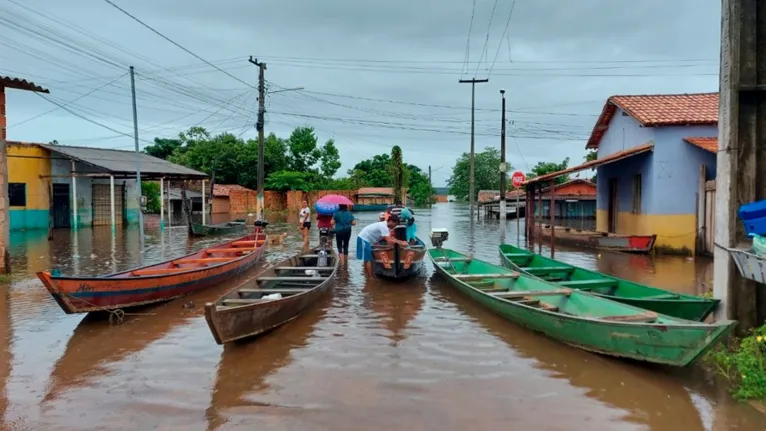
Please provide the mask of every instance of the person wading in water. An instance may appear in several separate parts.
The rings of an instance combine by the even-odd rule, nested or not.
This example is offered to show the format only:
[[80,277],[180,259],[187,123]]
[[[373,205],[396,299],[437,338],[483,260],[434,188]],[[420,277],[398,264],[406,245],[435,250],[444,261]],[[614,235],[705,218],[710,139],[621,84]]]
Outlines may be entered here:
[[396,214],[391,214],[386,221],[382,221],[371,224],[362,229],[357,238],[357,247],[356,254],[357,258],[364,261],[365,271],[370,278],[374,278],[373,267],[373,256],[372,245],[377,243],[381,240],[392,243],[397,243],[404,247],[409,246],[406,241],[397,240],[393,235],[392,231],[399,223],[399,218]]
[[304,244],[304,248],[308,248],[309,244],[309,233],[311,226],[311,213],[308,200],[304,199],[302,202],[303,207],[299,213],[299,227],[301,231],[303,238]]

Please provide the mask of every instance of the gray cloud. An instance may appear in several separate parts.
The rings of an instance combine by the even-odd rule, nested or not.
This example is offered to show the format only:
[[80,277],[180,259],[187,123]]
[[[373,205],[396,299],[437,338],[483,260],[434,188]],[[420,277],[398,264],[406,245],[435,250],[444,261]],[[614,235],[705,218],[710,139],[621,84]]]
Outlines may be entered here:
[[[257,70],[245,60],[252,53],[268,63],[267,78],[277,88],[304,87],[310,92],[286,92],[269,95],[267,131],[286,136],[295,125],[314,125],[322,141],[333,137],[341,148],[344,171],[358,161],[401,144],[406,160],[422,167],[444,167],[433,174],[437,187],[445,182],[456,157],[468,150],[470,125],[470,85],[459,84],[473,2],[436,0],[375,2],[287,0],[254,2],[241,0],[221,2],[187,0],[180,9],[177,2],[115,0],[117,4],[182,45],[250,85],[256,85]],[[629,5],[613,1],[517,0],[507,36],[501,39],[512,1],[498,1],[483,64],[476,66],[485,44],[493,0],[477,0],[470,46],[470,66],[464,76],[486,77],[497,52],[489,83],[477,85],[477,149],[499,145],[500,113],[500,87],[507,90],[510,126],[507,158],[518,168],[527,169],[539,161],[558,161],[568,156],[578,163],[584,154],[584,143],[607,96],[616,94],[716,91],[720,32],[720,2],[712,0],[643,1]],[[196,59],[99,0],[71,0],[65,3],[36,0],[22,3],[26,9],[8,1],[0,4],[0,73],[31,79],[50,88],[54,99],[63,104],[115,80],[112,84],[67,106],[78,114],[124,133],[132,132],[129,81],[123,76],[129,64],[137,67],[140,137],[169,136],[198,123],[216,132],[227,131],[253,139],[255,90]],[[34,95],[12,90],[8,92],[9,138],[18,140],[43,141],[130,149],[133,140],[60,110],[16,126],[20,122],[53,108],[52,104]],[[40,36],[50,34],[52,39],[71,45],[68,49]],[[391,103],[367,99],[383,99],[412,103]],[[50,21],[35,11],[61,21]],[[636,60],[662,60],[650,64]]]

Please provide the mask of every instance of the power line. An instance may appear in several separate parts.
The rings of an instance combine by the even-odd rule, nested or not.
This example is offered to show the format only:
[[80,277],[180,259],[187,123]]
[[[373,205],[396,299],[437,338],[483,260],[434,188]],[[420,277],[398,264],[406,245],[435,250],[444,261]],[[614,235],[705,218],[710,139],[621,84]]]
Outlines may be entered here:
[[470,43],[473,24],[474,19],[475,15],[476,4],[476,0],[473,1],[471,16],[470,20],[468,33],[465,53],[464,58],[464,64],[461,70],[461,77],[467,70],[470,58]]
[[219,71],[243,84],[252,88],[257,88],[250,84],[231,74],[209,62],[203,58],[179,44],[139,19],[118,6],[110,0],[103,0],[126,15],[161,37],[194,57]]
[[487,51],[488,44],[491,28],[492,23],[495,13],[498,2],[498,0],[495,0],[490,17],[485,41],[479,61],[474,75],[474,80],[478,74],[478,71],[480,67],[482,59],[483,59]]
[[[508,31],[509,25],[511,21],[513,14],[515,8],[516,0],[512,0],[511,7],[509,13],[503,33],[500,38],[496,52],[491,66],[488,72],[488,77],[490,76],[493,70],[501,48],[504,39]],[[509,42],[509,51],[510,49],[510,40]]]

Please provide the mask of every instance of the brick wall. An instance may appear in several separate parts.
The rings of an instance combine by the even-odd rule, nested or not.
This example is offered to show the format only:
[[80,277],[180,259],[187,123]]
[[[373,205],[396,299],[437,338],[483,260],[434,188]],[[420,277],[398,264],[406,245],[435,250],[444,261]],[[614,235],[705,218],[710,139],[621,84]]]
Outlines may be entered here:
[[214,197],[212,204],[212,214],[229,214],[230,212],[229,197]]
[[229,196],[230,214],[236,214],[257,213],[257,192],[250,190],[231,190]]
[[285,193],[286,197],[286,203],[285,210],[295,212],[300,210],[302,201],[304,198],[308,200],[310,205],[312,205],[320,198],[326,195],[335,194],[348,197],[353,203],[356,190],[323,190],[321,191],[304,192],[300,191],[289,191]]

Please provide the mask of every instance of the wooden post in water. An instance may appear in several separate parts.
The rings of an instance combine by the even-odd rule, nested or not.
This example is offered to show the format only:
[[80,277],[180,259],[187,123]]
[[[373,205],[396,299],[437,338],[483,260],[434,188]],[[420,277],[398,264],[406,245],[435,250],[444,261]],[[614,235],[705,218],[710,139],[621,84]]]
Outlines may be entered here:
[[722,19],[719,118],[719,131],[717,159],[714,269],[714,296],[721,300],[716,317],[740,321],[736,331],[742,333],[764,321],[766,313],[766,288],[743,278],[729,255],[727,248],[746,247],[749,242],[737,214],[740,204],[766,199],[766,172],[763,168],[766,164],[766,150],[762,144],[766,139],[766,56],[758,54],[763,52],[766,18],[766,8],[761,0],[722,0]]
[[550,230],[551,228],[550,243],[551,250],[550,254],[551,258],[554,258],[555,250],[555,211],[556,213],[555,198],[556,194],[555,189],[555,179],[550,181]]
[[[536,214],[536,225],[539,229],[540,237],[542,237],[543,207],[542,197],[543,195],[542,183],[538,183],[538,188],[537,192],[538,194],[537,198],[538,204],[538,208],[536,208],[536,213],[539,212],[539,219]],[[541,239],[538,243],[538,254],[542,253],[542,242]]]

